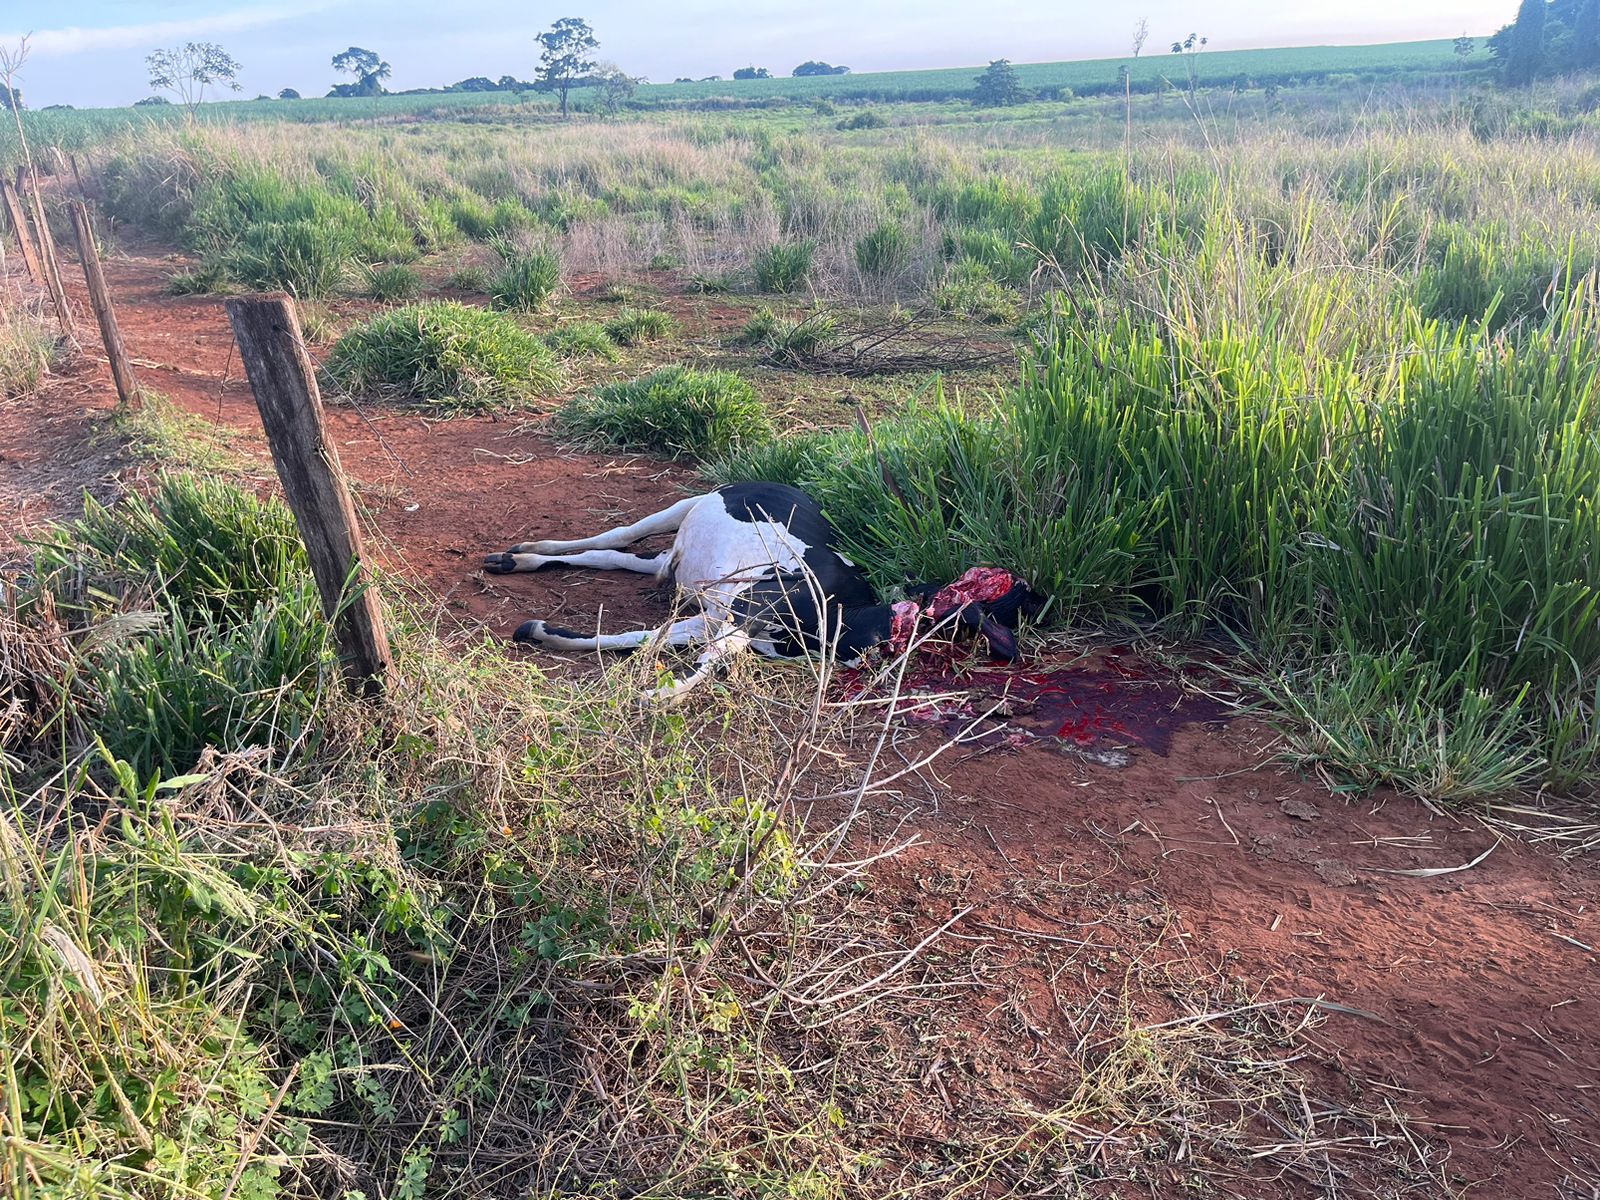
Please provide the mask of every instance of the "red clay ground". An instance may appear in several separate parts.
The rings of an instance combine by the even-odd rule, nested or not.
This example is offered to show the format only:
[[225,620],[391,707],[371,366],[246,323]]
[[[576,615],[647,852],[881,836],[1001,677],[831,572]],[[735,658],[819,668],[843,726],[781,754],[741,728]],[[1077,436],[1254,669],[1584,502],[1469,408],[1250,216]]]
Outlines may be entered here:
[[[1266,731],[1248,720],[1217,727],[1152,704],[1151,685],[1132,678],[1080,711],[1021,714],[1015,723],[1047,733],[1071,721],[1109,729],[1098,745],[1132,742],[1128,766],[1104,766],[1052,736],[952,753],[935,766],[926,789],[871,818],[882,832],[908,815],[923,844],[878,870],[872,889],[916,938],[969,904],[976,908],[957,925],[984,986],[944,1012],[906,1104],[902,1134],[933,1139],[979,1110],[998,1081],[1048,1107],[1073,1085],[1066,1059],[1141,958],[1184,962],[1261,1000],[1316,996],[1371,1015],[1332,1014],[1312,1035],[1303,1070],[1322,1098],[1399,1112],[1443,1172],[1405,1177],[1349,1159],[1347,1177],[1279,1174],[1280,1155],[1221,1186],[1235,1195],[1454,1195],[1572,1198],[1600,1196],[1600,981],[1597,864],[1530,848],[1471,817],[1439,816],[1400,796],[1352,799],[1260,763]],[[656,461],[570,454],[513,419],[464,418],[442,422],[333,406],[328,414],[346,470],[357,480],[373,543],[386,565],[434,593],[461,624],[502,636],[530,614],[577,626],[657,620],[661,604],[636,578],[574,573],[484,578],[480,556],[528,536],[581,535],[659,507],[692,478]],[[164,393],[185,410],[240,432],[240,451],[266,458],[220,300],[165,296],[166,263],[137,251],[106,264],[143,385]],[[0,413],[0,544],[75,506],[79,488],[112,489],[119,464],[114,451],[89,437],[113,400],[105,366],[87,363],[54,382],[42,398]],[[1094,1195],[1193,1195],[1184,1169],[1157,1165],[1138,1182],[1105,1183]],[[1185,1012],[1178,996],[1153,991],[1127,998],[1140,1022]],[[1311,1098],[1311,1130],[1288,1130],[1286,1139],[1349,1135]],[[1386,873],[1460,866],[1493,851],[1470,870],[1430,877]],[[1103,657],[1078,681],[1093,689],[1107,674]]]

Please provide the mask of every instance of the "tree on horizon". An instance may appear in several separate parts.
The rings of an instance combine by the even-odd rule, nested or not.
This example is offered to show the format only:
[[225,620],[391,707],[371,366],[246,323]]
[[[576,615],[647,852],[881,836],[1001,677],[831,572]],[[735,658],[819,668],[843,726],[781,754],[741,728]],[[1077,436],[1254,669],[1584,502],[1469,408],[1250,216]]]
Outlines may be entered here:
[[535,37],[541,47],[539,83],[559,95],[561,116],[565,119],[569,114],[568,100],[570,91],[578,78],[594,70],[597,63],[588,56],[600,46],[591,26],[581,18],[567,17],[557,20],[549,30]]
[[347,84],[336,84],[329,95],[344,97],[383,95],[385,90],[381,83],[391,76],[391,66],[376,53],[362,47],[353,46],[333,56],[331,64],[336,71],[355,76],[355,82]]
[[216,85],[236,91],[242,90],[236,78],[242,67],[220,44],[205,42],[189,42],[177,47],[158,49],[146,57],[150,86],[155,92],[170,91],[187,107],[190,119],[194,119],[198,107],[204,100],[207,86]]

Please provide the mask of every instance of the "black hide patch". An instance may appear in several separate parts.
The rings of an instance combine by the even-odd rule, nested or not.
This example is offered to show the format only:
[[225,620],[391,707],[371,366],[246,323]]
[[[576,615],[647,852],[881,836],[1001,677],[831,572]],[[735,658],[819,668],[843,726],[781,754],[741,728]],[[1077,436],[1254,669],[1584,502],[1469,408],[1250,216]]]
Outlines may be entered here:
[[[751,482],[730,485],[716,491],[731,518],[750,523],[769,521],[783,525],[792,536],[807,547],[802,559],[823,595],[827,597],[829,610],[877,605],[877,597],[862,570],[844,560],[834,548],[838,536],[814,499],[797,488],[773,482]],[[799,627],[816,632],[816,609],[811,596],[812,585],[802,578],[791,578],[783,586],[801,592],[793,607],[796,613],[802,612],[800,600],[811,603],[809,623],[802,621]],[[756,607],[766,609],[765,602]]]

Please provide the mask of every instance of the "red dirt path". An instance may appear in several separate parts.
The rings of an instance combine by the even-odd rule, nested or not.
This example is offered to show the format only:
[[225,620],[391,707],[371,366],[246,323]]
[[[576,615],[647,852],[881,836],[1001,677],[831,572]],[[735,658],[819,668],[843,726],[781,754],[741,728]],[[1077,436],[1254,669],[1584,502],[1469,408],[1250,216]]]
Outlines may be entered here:
[[[1338,1194],[1600,1197],[1600,961],[1592,949],[1600,938],[1600,863],[1565,860],[1496,834],[1475,819],[1435,815],[1407,798],[1344,799],[1317,783],[1258,766],[1264,730],[1244,720],[1222,729],[1190,723],[1165,730],[1165,754],[1136,745],[1123,769],[1087,761],[1049,739],[942,760],[912,822],[924,842],[879,871],[876,889],[898,897],[912,927],[927,930],[967,903],[978,907],[956,930],[988,941],[978,953],[989,987],[949,1024],[978,1034],[953,1072],[973,1080],[1013,1075],[1048,1102],[1061,1078],[1051,1068],[1104,979],[1094,951],[1070,945],[1160,924],[1190,959],[1213,966],[1265,998],[1323,997],[1382,1019],[1333,1014],[1313,1038],[1321,1059],[1307,1065],[1320,1085],[1359,1079],[1365,1099],[1389,1097],[1420,1138],[1447,1152],[1446,1183],[1352,1178]],[[484,578],[480,557],[525,537],[580,535],[653,509],[693,481],[685,471],[648,460],[572,455],[513,419],[463,418],[440,422],[333,406],[328,417],[383,562],[438,595],[460,623],[502,636],[530,614],[577,626],[657,620],[661,604],[635,577],[576,573]],[[266,458],[220,300],[164,295],[165,263],[136,251],[105,264],[142,381],[188,411],[242,432],[241,448]],[[83,364],[37,399],[0,412],[0,544],[73,506],[81,486],[109,490],[119,465],[113,449],[83,449],[113,397],[104,365]],[[907,1122],[932,1129],[962,1114],[962,1090],[941,1085],[918,1090]],[[1256,1176],[1236,1183],[1241,1195],[1334,1195],[1321,1186]],[[1177,1172],[1154,1173],[1143,1184],[1096,1195],[1188,1194]],[[1463,865],[1494,847],[1473,869],[1426,879],[1383,872]],[[905,810],[875,815],[885,831]]]

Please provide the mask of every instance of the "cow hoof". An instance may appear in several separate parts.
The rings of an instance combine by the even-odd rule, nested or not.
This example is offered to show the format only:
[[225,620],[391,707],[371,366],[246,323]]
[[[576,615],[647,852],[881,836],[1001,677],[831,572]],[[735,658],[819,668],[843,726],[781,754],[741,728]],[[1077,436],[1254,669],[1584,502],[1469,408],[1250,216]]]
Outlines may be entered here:
[[527,644],[541,642],[545,631],[545,623],[540,620],[528,620],[516,629],[513,635],[512,642]]
[[508,574],[516,571],[516,562],[513,553],[509,552],[487,555],[484,561],[484,570],[491,574]]

